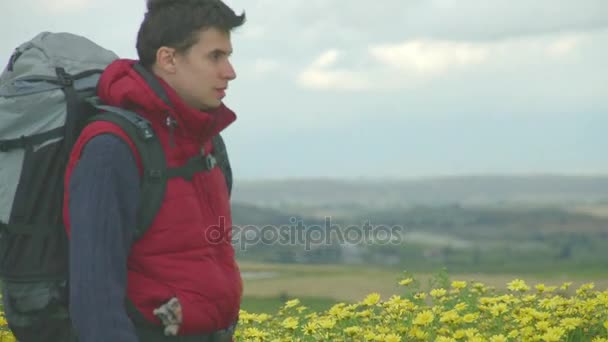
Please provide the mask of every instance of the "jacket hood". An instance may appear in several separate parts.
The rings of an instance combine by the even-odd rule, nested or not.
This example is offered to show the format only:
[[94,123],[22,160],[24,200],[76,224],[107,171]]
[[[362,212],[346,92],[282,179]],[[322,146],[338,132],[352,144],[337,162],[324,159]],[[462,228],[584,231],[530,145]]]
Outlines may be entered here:
[[212,138],[236,120],[236,114],[223,104],[219,107],[210,111],[201,111],[188,106],[181,98],[165,81],[151,73],[149,74],[156,79],[164,90],[170,103],[166,103],[156,94],[151,86],[146,81],[134,68],[136,60],[118,59],[109,65],[104,71],[100,78],[97,88],[97,94],[103,102],[109,105],[135,111],[152,120],[157,119],[166,120],[170,117],[178,124],[174,132],[203,142]]

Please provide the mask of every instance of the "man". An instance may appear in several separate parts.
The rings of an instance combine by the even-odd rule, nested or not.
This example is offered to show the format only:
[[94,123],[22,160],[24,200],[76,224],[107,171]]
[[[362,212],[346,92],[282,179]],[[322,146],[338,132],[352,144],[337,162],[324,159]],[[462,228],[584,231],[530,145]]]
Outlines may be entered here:
[[[70,310],[74,329],[79,342],[184,341],[229,341],[238,317],[242,290],[242,284],[230,238],[231,219],[228,189],[222,171],[217,167],[205,172],[197,172],[190,178],[169,178],[162,205],[152,224],[141,237],[135,238],[135,228],[140,197],[141,165],[133,143],[121,129],[109,122],[95,122],[84,129],[73,150],[67,168],[64,218],[70,237]],[[107,67],[98,83],[98,95],[105,104],[134,111],[148,120],[160,141],[169,167],[180,167],[196,156],[213,154],[211,139],[236,119],[235,114],[222,103],[228,84],[237,77],[229,59],[232,49],[230,32],[244,23],[245,14],[239,16],[219,0],[148,0],[148,9],[136,39],[139,61],[117,60]]]

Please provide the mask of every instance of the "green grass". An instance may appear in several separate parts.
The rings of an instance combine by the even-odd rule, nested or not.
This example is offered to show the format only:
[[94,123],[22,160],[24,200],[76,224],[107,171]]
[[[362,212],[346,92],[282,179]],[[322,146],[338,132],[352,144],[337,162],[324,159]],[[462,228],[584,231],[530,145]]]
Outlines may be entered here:
[[[403,294],[404,289],[397,284],[399,280],[403,275],[403,269],[364,266],[273,264],[251,263],[240,263],[241,270],[252,272],[275,272],[276,276],[264,279],[244,279],[244,286],[245,307],[249,305],[258,309],[255,298],[263,298],[266,303],[260,304],[263,310],[265,305],[270,305],[270,310],[275,310],[282,304],[279,298],[321,299],[321,310],[326,309],[323,305],[324,299],[327,307],[331,306],[330,301],[358,302],[368,294],[374,292],[381,294],[383,299],[387,299],[394,294]],[[539,283],[543,283],[548,286],[558,286],[567,281],[573,281],[573,290],[582,283],[593,282],[599,290],[608,288],[607,272],[595,269],[589,269],[581,266],[580,270],[572,272],[560,272],[549,268],[538,273],[497,270],[493,272],[468,272],[447,270],[450,280],[462,280],[479,281],[503,291],[507,283],[516,278],[524,279],[531,287]],[[423,286],[423,290],[428,290],[428,280],[434,277],[441,267],[417,271],[410,270]],[[315,305],[316,301],[312,299],[310,306]]]
[[[274,297],[263,297],[245,296],[242,301],[241,308],[242,309],[249,312],[260,313],[276,314],[280,307],[288,300],[294,298],[285,294],[285,295]],[[337,301],[330,298],[316,297],[298,297],[302,305],[306,306],[311,311],[320,312],[328,309],[339,301]]]

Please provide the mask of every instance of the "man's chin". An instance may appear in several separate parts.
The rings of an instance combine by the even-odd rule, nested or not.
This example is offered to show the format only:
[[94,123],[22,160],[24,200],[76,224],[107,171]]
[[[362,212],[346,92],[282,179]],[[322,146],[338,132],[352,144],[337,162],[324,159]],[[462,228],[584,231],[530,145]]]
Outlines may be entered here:
[[222,101],[217,101],[217,103],[209,103],[204,105],[199,109],[202,111],[209,111],[217,109],[221,107],[222,105]]

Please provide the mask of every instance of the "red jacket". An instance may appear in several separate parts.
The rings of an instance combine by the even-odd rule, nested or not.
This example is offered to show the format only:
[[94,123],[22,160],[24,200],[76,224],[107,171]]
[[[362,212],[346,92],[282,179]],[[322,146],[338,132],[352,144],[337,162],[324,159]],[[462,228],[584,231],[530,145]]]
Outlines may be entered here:
[[[237,319],[242,292],[242,283],[231,241],[231,216],[229,196],[224,177],[218,166],[208,172],[198,172],[190,182],[180,178],[173,178],[168,181],[163,203],[153,223],[141,239],[134,242],[128,261],[128,277],[127,296],[148,320],[161,324],[151,311],[176,296],[182,305],[183,321],[179,333],[185,335],[224,329]],[[149,120],[160,141],[166,156],[168,167],[182,166],[188,159],[198,155],[203,148],[206,154],[212,152],[211,138],[237,119],[235,114],[224,105],[211,112],[203,112],[189,108],[166,83],[159,79],[169,97],[172,107],[165,104],[152,90],[132,67],[135,61],[119,60],[111,64],[101,76],[98,87],[98,95],[105,104],[133,110]],[[86,127],[74,147],[67,167],[65,184],[69,184],[69,177],[86,143],[96,135],[110,133],[119,135],[130,145],[141,167],[134,145],[117,125],[104,122],[96,122]],[[68,235],[70,230],[68,207],[69,195],[66,190],[64,218]],[[177,123],[171,135],[167,124],[168,116]]]

